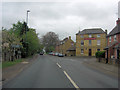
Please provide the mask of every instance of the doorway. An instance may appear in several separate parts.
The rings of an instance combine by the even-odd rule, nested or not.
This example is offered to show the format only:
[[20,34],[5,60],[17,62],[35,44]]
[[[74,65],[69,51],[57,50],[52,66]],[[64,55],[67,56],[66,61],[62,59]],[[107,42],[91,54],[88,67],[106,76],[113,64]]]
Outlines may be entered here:
[[93,55],[92,54],[92,50],[90,48],[89,50],[89,56]]

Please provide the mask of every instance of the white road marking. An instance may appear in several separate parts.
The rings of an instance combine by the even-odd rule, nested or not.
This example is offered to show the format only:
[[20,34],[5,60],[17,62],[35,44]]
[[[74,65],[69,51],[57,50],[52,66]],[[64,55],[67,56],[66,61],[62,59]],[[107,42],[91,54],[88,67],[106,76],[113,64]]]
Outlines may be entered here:
[[23,62],[20,63],[26,64],[30,63],[25,61]]
[[55,64],[57,64],[60,69],[62,67],[57,63]]
[[70,59],[70,61],[75,61],[72,59]]
[[64,73],[73,85],[77,90],[81,90],[80,89],[76,84],[66,72],[67,71],[63,71]]

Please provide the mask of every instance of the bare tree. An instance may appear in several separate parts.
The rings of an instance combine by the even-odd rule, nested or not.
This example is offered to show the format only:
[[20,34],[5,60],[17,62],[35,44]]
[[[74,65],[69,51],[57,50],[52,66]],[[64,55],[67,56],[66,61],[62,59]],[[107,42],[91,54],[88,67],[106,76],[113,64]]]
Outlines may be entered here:
[[43,36],[42,37],[42,42],[44,46],[45,47],[47,52],[49,51],[53,51],[56,45],[59,41],[59,38],[57,34],[53,32],[49,32],[47,33]]

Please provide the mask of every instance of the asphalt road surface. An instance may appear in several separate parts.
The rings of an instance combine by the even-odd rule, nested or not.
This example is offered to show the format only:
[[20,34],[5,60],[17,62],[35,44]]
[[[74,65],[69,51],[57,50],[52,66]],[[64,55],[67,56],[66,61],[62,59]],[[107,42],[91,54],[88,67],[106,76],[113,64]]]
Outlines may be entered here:
[[28,67],[30,68],[28,68],[23,71],[13,79],[8,82],[4,85],[3,84],[3,88],[118,88],[118,79],[105,74],[98,71],[97,70],[86,67],[83,63],[84,60],[87,60],[83,58],[78,59],[80,58],[73,59],[69,57],[61,57],[45,55],[42,55],[38,57],[37,60],[33,61],[35,62]]

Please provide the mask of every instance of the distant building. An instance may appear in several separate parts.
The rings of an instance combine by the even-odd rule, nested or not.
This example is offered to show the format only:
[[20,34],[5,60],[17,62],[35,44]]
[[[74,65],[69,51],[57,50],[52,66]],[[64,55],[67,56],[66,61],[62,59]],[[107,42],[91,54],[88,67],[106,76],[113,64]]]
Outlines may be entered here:
[[109,61],[113,59],[119,59],[120,55],[120,19],[118,19],[117,22],[117,24],[107,36],[107,47],[105,48],[106,52],[106,59],[110,60]]
[[84,29],[83,31],[79,31],[76,35],[76,56],[95,56],[95,53],[98,51],[103,51],[103,50],[106,46],[106,39],[107,29],[106,32],[104,31],[100,28],[94,28],[92,29]]
[[59,44],[57,44],[56,49],[55,51],[59,53],[64,54],[66,56],[75,56],[75,44],[73,40],[72,40],[70,35],[68,39],[68,37],[62,40],[62,42],[61,40]]

